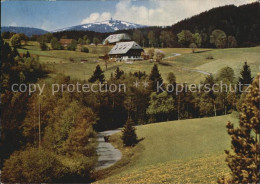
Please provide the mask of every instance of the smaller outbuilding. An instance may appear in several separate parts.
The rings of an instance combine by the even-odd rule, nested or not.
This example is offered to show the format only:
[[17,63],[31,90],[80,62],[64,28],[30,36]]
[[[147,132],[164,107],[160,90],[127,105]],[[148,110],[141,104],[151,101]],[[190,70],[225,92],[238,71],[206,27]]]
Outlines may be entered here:
[[110,51],[108,54],[110,58],[111,59],[115,58],[118,61],[126,61],[124,62],[130,61],[134,61],[143,60],[142,56],[142,52],[144,52],[143,48],[135,42],[133,41],[129,41],[131,42],[120,42],[115,45]]
[[72,39],[60,39],[60,43],[63,47],[67,47],[68,45],[72,43]]
[[124,33],[120,34],[113,34],[107,37],[103,42],[103,44],[115,44],[119,42],[128,41],[132,40],[131,39],[131,37],[127,34]]

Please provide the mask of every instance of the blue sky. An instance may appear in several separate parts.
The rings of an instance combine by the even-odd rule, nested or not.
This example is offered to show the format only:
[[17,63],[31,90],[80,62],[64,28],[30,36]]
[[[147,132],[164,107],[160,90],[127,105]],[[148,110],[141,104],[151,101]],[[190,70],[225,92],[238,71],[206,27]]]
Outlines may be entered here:
[[71,26],[87,23],[106,20],[112,17],[115,19],[123,20],[135,23],[150,25],[171,25],[183,19],[215,7],[231,4],[239,5],[253,2],[254,0],[177,0],[144,0],[140,1],[122,0],[109,0],[97,1],[93,0],[79,1],[27,1],[23,0],[21,1],[8,0],[1,2],[1,26],[20,26],[41,28],[49,31]]

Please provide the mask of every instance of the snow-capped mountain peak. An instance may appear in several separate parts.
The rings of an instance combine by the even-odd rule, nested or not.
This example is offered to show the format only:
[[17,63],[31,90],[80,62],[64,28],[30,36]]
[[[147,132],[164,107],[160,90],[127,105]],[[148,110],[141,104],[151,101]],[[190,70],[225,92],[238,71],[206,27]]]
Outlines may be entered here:
[[83,31],[85,30],[88,31],[103,32],[101,33],[108,32],[113,32],[119,30],[133,29],[138,28],[146,27],[148,26],[132,23],[128,22],[119,20],[115,20],[111,18],[110,20],[100,21],[102,22],[89,23],[76,26],[74,26],[66,28],[53,31],[53,32],[66,31],[74,30]]

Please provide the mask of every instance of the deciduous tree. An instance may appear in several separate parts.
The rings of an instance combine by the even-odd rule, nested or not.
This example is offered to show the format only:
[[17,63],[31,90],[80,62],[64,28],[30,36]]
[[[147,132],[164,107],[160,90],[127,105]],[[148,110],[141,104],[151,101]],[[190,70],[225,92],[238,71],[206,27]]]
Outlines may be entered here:
[[191,42],[192,42],[193,36],[193,35],[190,30],[182,30],[181,32],[177,34],[178,40],[179,43],[184,47],[188,47]]
[[93,43],[97,46],[100,42],[100,40],[96,37],[93,38]]
[[142,43],[144,38],[143,39],[143,35],[141,31],[137,29],[138,30],[134,30],[133,35],[133,40],[139,44],[141,44]]
[[149,31],[148,35],[149,45],[150,47],[154,47],[154,45],[156,41],[155,35],[153,31]]
[[194,33],[196,34],[193,34],[192,38],[194,43],[195,43],[197,47],[201,47],[202,39],[200,34],[198,33]]
[[227,45],[229,48],[233,48],[237,47],[237,41],[235,37],[233,36],[228,36],[227,41]]
[[217,48],[225,48],[226,46],[227,41],[227,37],[225,32],[219,29],[217,29],[213,31],[210,37],[210,43],[214,44]]
[[151,95],[150,98],[149,106],[146,112],[147,112],[147,114],[151,116],[151,121],[166,121],[168,120],[170,115],[174,110],[174,101],[172,97],[173,96],[168,95],[166,91],[163,92],[157,95],[154,91]]
[[20,34],[16,34],[12,36],[10,41],[12,46],[15,47],[21,47],[21,39],[22,41]]
[[161,31],[160,35],[160,39],[162,47],[173,47],[176,41],[177,40],[176,35],[175,35],[170,31]]
[[62,47],[60,43],[56,37],[54,37],[53,39],[52,37],[51,44],[52,49],[57,50],[63,49],[62,48]]

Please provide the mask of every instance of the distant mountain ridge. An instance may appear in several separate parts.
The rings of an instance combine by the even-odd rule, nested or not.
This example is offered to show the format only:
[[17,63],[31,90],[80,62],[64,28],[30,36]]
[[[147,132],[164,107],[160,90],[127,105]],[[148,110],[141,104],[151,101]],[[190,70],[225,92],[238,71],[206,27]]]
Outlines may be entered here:
[[23,33],[27,36],[31,37],[33,35],[40,35],[48,33],[48,31],[41,29],[37,28],[25,27],[20,27],[8,26],[4,26],[2,27],[1,28],[1,32],[9,32],[7,31],[17,33]]
[[144,25],[127,22],[128,21],[115,20],[111,18],[110,20],[102,21],[100,22],[90,23],[74,26],[66,28],[60,29],[51,32],[69,31],[91,31],[103,33],[108,32],[114,32],[120,30],[124,30],[142,28],[147,27],[149,26]]

